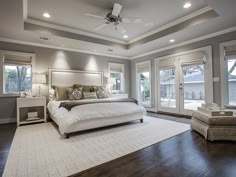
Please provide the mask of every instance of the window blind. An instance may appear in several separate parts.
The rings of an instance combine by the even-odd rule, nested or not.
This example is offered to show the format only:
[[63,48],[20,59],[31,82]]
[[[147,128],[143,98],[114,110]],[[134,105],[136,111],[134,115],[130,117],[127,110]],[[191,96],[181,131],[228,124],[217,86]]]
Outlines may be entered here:
[[236,45],[233,45],[225,47],[225,56],[236,56]]
[[4,56],[4,64],[12,64],[27,65],[31,65],[32,63],[32,57],[28,56],[18,56],[6,54]]
[[150,61],[146,62],[143,62],[137,63],[137,73],[148,72],[150,72]]
[[185,55],[181,55],[180,57],[181,61],[181,65],[185,65],[189,63],[198,62],[202,62],[204,65],[205,61],[205,56],[204,52],[195,52],[193,53],[187,54]]
[[159,61],[159,66],[160,68],[169,67],[174,67],[175,65],[175,58],[173,57],[169,58],[166,58]]
[[109,68],[110,72],[118,72],[123,73],[124,71],[124,64],[110,63],[109,64]]

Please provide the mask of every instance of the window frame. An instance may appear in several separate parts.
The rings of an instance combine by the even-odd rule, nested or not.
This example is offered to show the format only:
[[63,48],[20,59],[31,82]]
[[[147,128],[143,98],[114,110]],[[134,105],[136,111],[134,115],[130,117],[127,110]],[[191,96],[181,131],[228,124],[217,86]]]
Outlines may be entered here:
[[136,78],[136,97],[138,100],[140,104],[139,96],[140,92],[140,85],[138,69],[138,65],[147,63],[149,66],[149,77],[150,83],[149,81],[150,95],[150,104],[144,104],[142,103],[144,107],[148,108],[152,108],[152,104],[153,106],[152,101],[152,79],[151,64],[151,60],[148,60],[144,61],[136,63],[136,76],[135,74]]
[[[225,48],[231,46],[236,45],[236,40],[232,40],[234,41],[223,42],[225,43],[220,43],[220,71],[221,87],[221,106],[231,106],[236,107],[236,105],[231,105],[229,104],[229,100],[228,86],[227,87],[228,82],[226,77],[225,70],[226,70],[225,65],[226,59],[227,61],[230,57],[228,55],[228,59],[225,57],[227,57],[225,52]],[[236,57],[235,58],[236,60]]]
[[[4,60],[4,56],[7,55],[13,55],[27,57],[31,57],[31,63],[29,64],[25,64],[26,65],[31,66],[31,93],[33,90],[33,85],[32,81],[33,77],[33,74],[35,70],[35,61],[36,55],[33,53],[16,52],[12,51],[8,51],[0,50],[0,54],[1,60],[0,58],[0,63],[2,70],[0,70],[0,82],[2,83],[2,87],[0,87],[0,97],[18,97],[20,94],[20,92],[12,93],[5,93],[5,65],[7,65]],[[23,66],[24,64],[19,64],[21,63],[16,62],[15,65],[13,62],[12,64],[13,66],[20,65],[18,66]],[[8,65],[10,65],[9,63]]]
[[[125,92],[125,64],[119,63],[115,63],[109,62],[108,65],[108,80],[110,80],[110,73],[122,73],[121,79],[120,90],[111,90],[110,84],[108,81],[109,92],[113,94],[114,93],[120,93]],[[120,66],[122,68],[122,72],[111,71],[111,69],[110,69],[113,64],[113,66],[115,65]]]

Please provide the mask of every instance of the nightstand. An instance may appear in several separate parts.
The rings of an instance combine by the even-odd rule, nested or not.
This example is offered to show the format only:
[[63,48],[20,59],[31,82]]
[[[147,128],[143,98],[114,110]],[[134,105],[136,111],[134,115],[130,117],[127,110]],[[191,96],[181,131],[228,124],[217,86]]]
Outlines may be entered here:
[[115,93],[113,94],[108,94],[109,97],[114,98],[128,98],[128,94],[124,93]]
[[[46,122],[46,98],[44,97],[33,97],[29,98],[17,98],[17,126],[29,124],[34,123]],[[29,119],[28,117],[28,113],[31,112],[37,113],[37,117],[36,117]]]

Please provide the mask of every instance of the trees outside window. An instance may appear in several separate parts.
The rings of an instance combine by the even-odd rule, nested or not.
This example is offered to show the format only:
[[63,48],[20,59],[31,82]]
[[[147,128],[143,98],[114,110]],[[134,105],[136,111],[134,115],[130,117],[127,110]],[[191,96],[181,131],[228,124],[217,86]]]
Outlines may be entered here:
[[29,65],[9,65],[5,64],[4,67],[4,93],[6,94],[10,94],[19,93],[20,91],[31,90],[32,81],[31,66]]

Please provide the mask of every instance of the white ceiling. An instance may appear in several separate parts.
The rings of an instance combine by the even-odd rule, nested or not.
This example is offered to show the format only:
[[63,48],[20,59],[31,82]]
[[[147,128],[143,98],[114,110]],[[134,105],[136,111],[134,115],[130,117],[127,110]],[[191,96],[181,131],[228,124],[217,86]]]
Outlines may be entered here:
[[[43,34],[24,30],[23,5],[23,0],[0,0],[0,41],[7,39],[15,40],[14,42],[24,41],[25,42],[29,42],[33,45],[47,45],[51,47],[56,47],[60,48],[62,43],[67,50],[72,50],[90,52],[105,55],[120,56],[125,58],[134,57],[158,49],[168,47],[175,44],[190,40],[222,30],[236,26],[235,14],[236,4],[236,0],[192,0],[192,7],[187,10],[182,8],[182,0],[127,0],[115,1],[124,4],[124,11],[122,11],[122,15],[133,16],[143,18],[145,22],[148,17],[152,17],[151,22],[155,22],[155,27],[159,27],[179,18],[207,5],[207,4],[215,10],[220,16],[212,19],[205,23],[200,24],[152,41],[132,48],[128,50],[109,46],[65,38],[54,36],[51,37],[52,41],[43,41],[38,38]],[[76,28],[87,32],[94,33],[93,28],[100,24],[97,20],[91,19],[83,15],[85,13],[95,13],[99,15],[106,12],[112,5],[114,1],[100,0],[69,0],[71,1],[61,0],[29,0],[28,5],[28,17],[46,21],[42,17],[43,11],[48,11],[53,16],[47,22],[64,26]],[[149,31],[154,29],[154,26],[148,28],[140,24],[127,24],[127,28],[130,37],[134,38]],[[97,33],[102,36],[108,36],[113,39],[121,39],[119,35],[112,28],[105,33]],[[172,37],[177,41],[172,45],[168,42]],[[109,53],[108,51],[111,47],[114,51]],[[72,9],[68,9],[71,5],[72,2]],[[72,21],[67,19],[71,17]],[[61,2],[65,2],[63,6]],[[82,17],[78,19],[78,21],[76,17]],[[155,14],[157,16],[153,18]]]
[[[130,40],[178,19],[195,11],[207,6],[206,2],[203,0],[192,0],[192,8],[188,9],[183,9],[183,0],[70,0],[69,3],[65,0],[28,0],[28,18],[43,21],[84,31],[123,40],[122,34],[114,29],[114,25],[111,24],[99,31],[95,31],[94,29],[105,22],[105,19],[100,19],[89,17],[85,15],[87,13],[94,14],[105,17],[107,13],[111,11],[114,3],[120,3],[123,7],[121,13],[121,17],[137,17],[143,19],[143,23],[133,24],[122,23],[122,25],[127,31]],[[52,17],[49,19],[45,19],[42,14],[46,11],[50,13]]]

